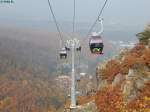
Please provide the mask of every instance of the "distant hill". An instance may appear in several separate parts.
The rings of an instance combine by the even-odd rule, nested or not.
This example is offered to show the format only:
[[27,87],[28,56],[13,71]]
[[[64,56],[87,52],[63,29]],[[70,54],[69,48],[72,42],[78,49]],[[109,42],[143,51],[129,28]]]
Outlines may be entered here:
[[48,44],[43,43],[41,38],[41,43],[37,41],[39,37],[43,37],[35,33],[32,34],[32,31],[27,31],[20,29],[4,28],[0,28],[0,111],[3,112],[7,111],[16,112],[23,112],[21,111],[30,112],[44,112],[49,110],[54,111],[59,111],[59,109],[63,107],[64,98],[64,94],[63,89],[60,88],[56,83],[54,79],[58,75],[56,74],[55,73],[56,76],[52,75],[55,71],[57,66],[57,56],[56,54],[57,50],[55,49],[50,45],[50,48],[49,46],[49,42],[48,42],[44,40]]
[[[58,47],[54,42],[58,41],[57,40],[53,34],[49,37],[47,36],[49,35],[43,32],[41,34],[40,31],[34,31],[29,29],[13,28],[15,29],[9,28],[7,28],[3,27],[5,28],[0,28],[0,52],[1,52],[0,56],[14,58],[14,59],[16,62],[25,64],[26,63],[40,66],[40,65],[47,69],[49,72],[53,72],[55,68],[56,68],[58,55],[56,54],[58,51],[57,49]],[[51,38],[53,38],[53,41],[51,41]]]

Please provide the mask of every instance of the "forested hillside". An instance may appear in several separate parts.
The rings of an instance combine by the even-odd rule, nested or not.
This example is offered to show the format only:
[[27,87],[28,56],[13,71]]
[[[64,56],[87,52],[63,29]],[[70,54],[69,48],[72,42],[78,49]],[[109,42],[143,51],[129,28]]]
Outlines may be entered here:
[[[29,32],[23,33],[23,31],[10,29],[6,30],[5,28],[0,30],[1,33],[0,38],[0,112],[62,112],[66,103],[66,99],[68,103],[70,101],[68,96],[70,93],[70,78],[68,75],[68,70],[66,73],[64,67],[63,73],[61,66],[65,66],[66,61],[61,61],[56,59],[58,58],[56,54],[57,50],[53,44],[50,45],[41,43],[38,40],[40,33],[36,38],[34,33]],[[78,84],[78,90],[81,90],[82,95],[86,95],[90,91],[93,86],[92,82],[96,80],[91,81],[88,76],[86,76],[81,78],[81,80]],[[69,83],[65,88],[65,82]],[[81,100],[79,100],[79,104],[83,104]],[[22,35],[27,35],[28,37],[26,38]],[[57,67],[59,64],[60,68],[58,70]],[[10,32],[7,35],[6,31]],[[54,41],[55,39],[53,36],[52,38]],[[36,40],[33,42],[34,38]],[[83,100],[85,103],[84,97]],[[89,100],[85,101],[88,102]],[[42,37],[45,38],[47,37]]]
[[45,112],[49,111],[53,112],[55,111],[59,111],[59,109],[63,108],[64,96],[64,92],[63,88],[60,88],[60,86],[56,84],[55,80],[56,76],[52,75],[52,73],[56,67],[56,63],[51,56],[47,53],[49,50],[45,48],[38,46],[28,42],[23,42],[18,40],[0,36],[0,41],[0,112]]
[[99,111],[100,112],[150,112],[150,29],[149,24],[144,31],[140,33],[137,34],[137,35],[139,39],[139,43],[136,44],[134,48],[130,49],[124,49],[119,55],[112,59],[110,59],[106,62],[102,64],[101,64],[97,67],[97,71],[96,75],[97,75],[98,86],[98,90],[95,98],[95,102]]

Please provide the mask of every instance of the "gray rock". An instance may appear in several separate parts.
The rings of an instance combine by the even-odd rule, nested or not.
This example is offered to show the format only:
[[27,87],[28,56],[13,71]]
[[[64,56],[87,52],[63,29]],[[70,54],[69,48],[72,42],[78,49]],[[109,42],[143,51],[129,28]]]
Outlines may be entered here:
[[115,86],[125,79],[125,76],[121,74],[117,74],[115,77],[113,83],[112,81],[112,86]]

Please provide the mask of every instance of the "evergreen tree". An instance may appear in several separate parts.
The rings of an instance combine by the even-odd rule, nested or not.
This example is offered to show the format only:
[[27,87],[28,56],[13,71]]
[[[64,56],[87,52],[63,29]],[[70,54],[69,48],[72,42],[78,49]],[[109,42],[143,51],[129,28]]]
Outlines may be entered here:
[[139,33],[136,35],[138,38],[141,44],[142,43],[146,45],[148,45],[150,37],[150,24],[148,24],[146,28],[143,32]]

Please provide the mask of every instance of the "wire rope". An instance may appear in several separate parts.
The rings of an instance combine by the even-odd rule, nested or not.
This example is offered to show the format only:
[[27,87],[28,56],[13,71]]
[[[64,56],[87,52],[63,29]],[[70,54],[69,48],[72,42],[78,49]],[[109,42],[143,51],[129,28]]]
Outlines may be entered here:
[[91,25],[90,29],[89,29],[87,34],[86,37],[88,37],[88,36],[91,32],[95,26],[97,22],[98,20],[99,22],[99,19],[101,16],[108,1],[109,0],[105,0],[105,1],[98,15],[98,16],[92,25]]
[[75,22],[76,10],[76,0],[72,0],[74,1],[73,4],[73,34],[75,31]]
[[64,41],[63,38],[62,34],[60,30],[60,28],[57,21],[56,17],[51,4],[50,0],[48,0],[49,9],[50,9],[53,19],[57,29],[57,31],[61,40],[61,45],[62,45]]

